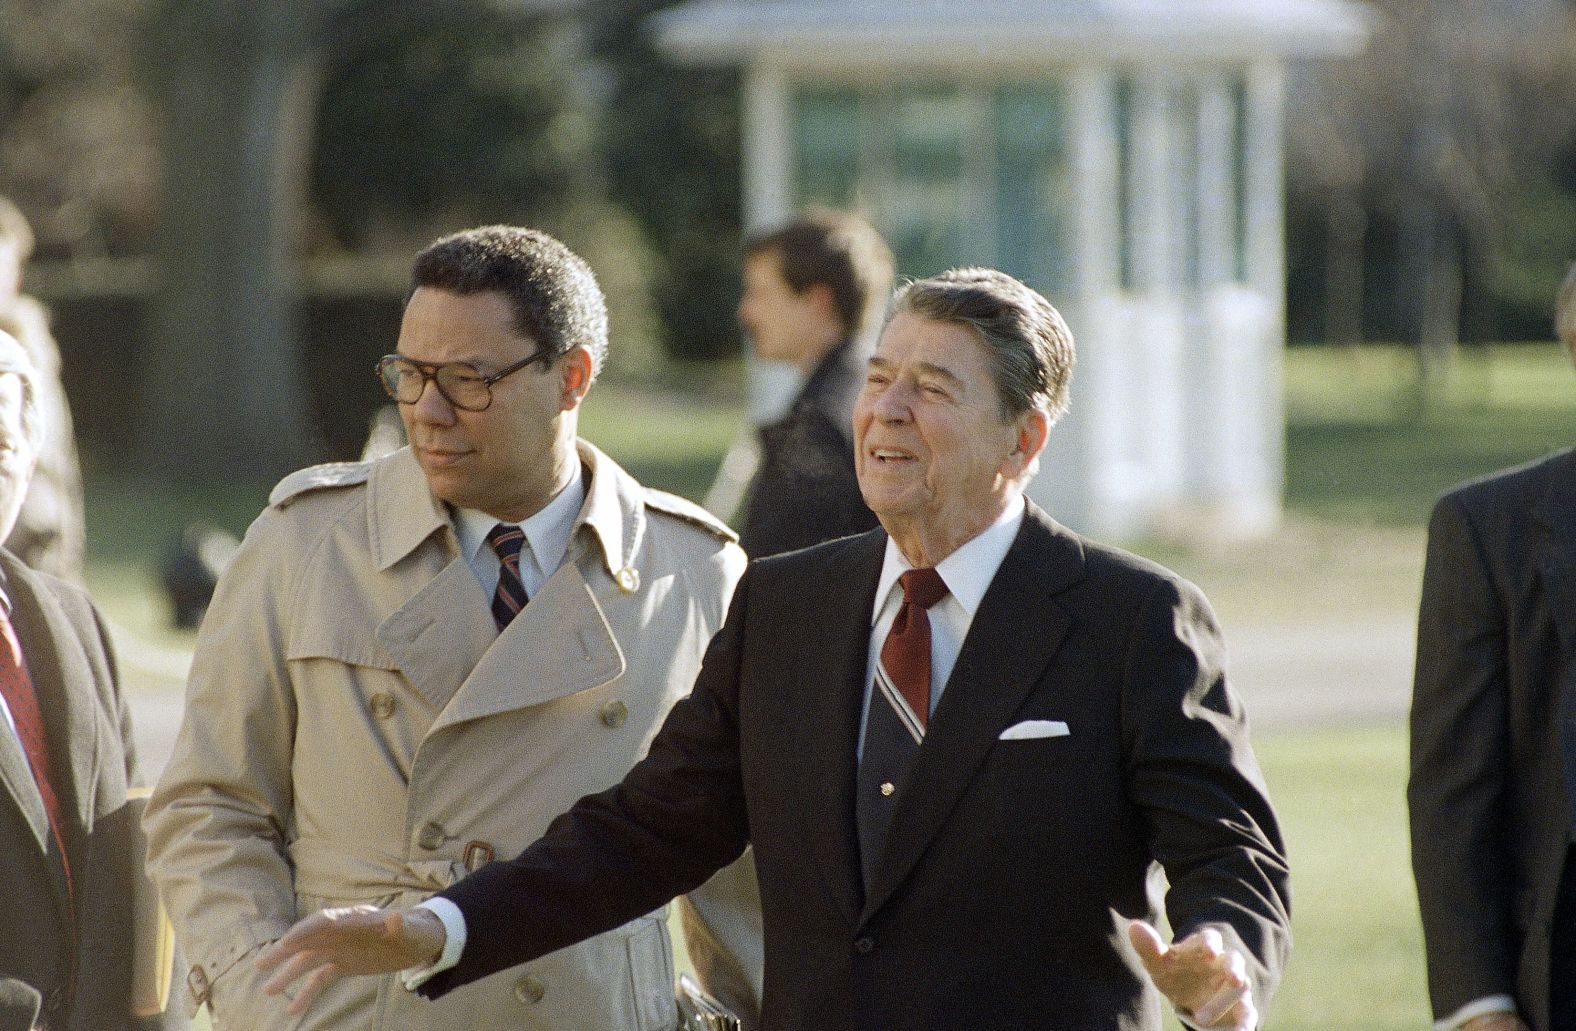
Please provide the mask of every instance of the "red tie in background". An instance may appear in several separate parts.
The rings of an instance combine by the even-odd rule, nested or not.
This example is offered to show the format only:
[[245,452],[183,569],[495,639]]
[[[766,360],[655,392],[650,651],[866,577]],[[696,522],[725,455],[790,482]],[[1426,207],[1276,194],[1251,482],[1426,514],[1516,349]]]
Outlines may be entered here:
[[45,807],[51,831],[64,868],[68,895],[73,893],[71,870],[65,846],[64,827],[59,799],[51,779],[52,763],[39,704],[18,639],[8,616],[0,606],[0,689],[11,715]]
[[921,731],[927,726],[930,709],[931,671],[931,633],[927,610],[949,593],[945,583],[934,568],[910,569],[898,578],[904,592],[903,600],[880,654],[881,665],[916,717]]

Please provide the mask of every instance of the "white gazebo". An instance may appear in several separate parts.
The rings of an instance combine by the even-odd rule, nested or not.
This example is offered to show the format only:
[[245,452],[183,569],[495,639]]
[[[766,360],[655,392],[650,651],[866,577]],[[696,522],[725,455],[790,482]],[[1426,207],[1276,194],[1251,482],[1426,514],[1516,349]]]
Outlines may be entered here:
[[[1079,343],[1072,412],[1054,432],[1032,494],[1061,520],[1086,531],[1123,538],[1155,529],[1250,534],[1271,529],[1279,517],[1283,475],[1282,353],[1284,342],[1282,119],[1286,61],[1354,54],[1367,40],[1364,9],[1340,0],[691,0],[653,19],[661,44],[684,61],[737,64],[744,70],[744,214],[751,228],[777,223],[811,201],[858,208],[871,217],[895,248],[902,274],[920,277],[960,263],[998,266],[1040,289],[1064,312]],[[781,392],[780,382],[765,376],[759,392]]]

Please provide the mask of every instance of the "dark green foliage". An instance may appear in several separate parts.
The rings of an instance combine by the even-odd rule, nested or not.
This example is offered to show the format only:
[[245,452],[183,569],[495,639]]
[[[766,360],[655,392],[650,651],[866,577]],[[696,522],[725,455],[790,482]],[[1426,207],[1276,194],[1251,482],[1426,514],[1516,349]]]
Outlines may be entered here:
[[314,209],[334,242],[349,249],[491,221],[539,223],[597,182],[594,130],[583,99],[581,48],[573,25],[553,16],[510,14],[483,0],[456,0],[438,5],[413,5],[396,15],[375,6],[345,21],[348,35],[330,42],[311,178]]
[[647,21],[654,12],[674,5],[674,0],[608,0],[590,6],[591,50],[610,72],[611,84],[602,119],[601,146],[606,164],[610,198],[634,212],[659,258],[651,280],[669,354],[681,358],[712,358],[736,354],[739,338],[734,316],[738,292],[740,121],[739,74],[735,69],[679,67],[655,50]]

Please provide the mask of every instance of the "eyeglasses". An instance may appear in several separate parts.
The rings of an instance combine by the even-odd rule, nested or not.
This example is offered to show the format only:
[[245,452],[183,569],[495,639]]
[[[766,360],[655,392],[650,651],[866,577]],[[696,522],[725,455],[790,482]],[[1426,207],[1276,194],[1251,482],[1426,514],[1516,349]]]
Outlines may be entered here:
[[488,409],[492,402],[491,385],[507,376],[534,363],[553,357],[552,352],[540,351],[491,375],[485,375],[468,362],[431,363],[418,361],[398,355],[385,355],[375,365],[375,371],[387,394],[399,403],[414,404],[419,400],[429,379],[434,383],[441,396],[457,409],[478,413]]

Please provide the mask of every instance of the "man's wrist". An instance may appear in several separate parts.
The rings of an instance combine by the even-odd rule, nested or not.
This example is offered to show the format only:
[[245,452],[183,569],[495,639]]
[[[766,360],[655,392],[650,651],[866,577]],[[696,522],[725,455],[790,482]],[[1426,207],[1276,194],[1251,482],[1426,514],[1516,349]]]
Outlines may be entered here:
[[436,956],[428,964],[405,971],[399,976],[406,990],[415,991],[432,978],[458,964],[467,937],[464,919],[458,907],[446,898],[435,896],[408,910],[407,919],[421,920],[424,928],[428,920],[436,921],[441,940],[437,941]]

